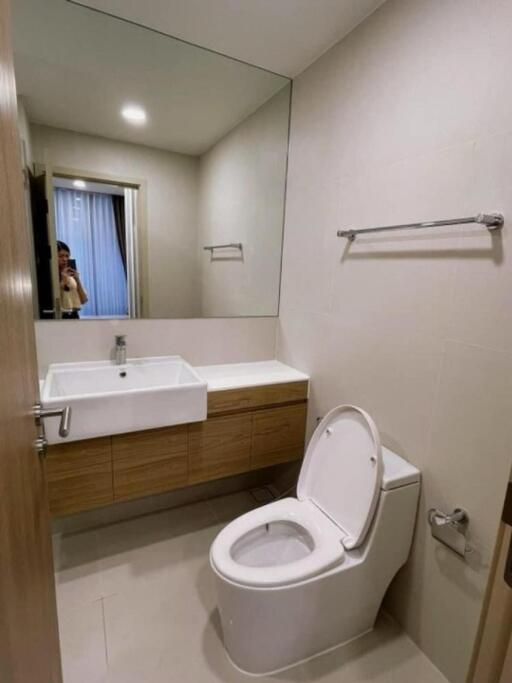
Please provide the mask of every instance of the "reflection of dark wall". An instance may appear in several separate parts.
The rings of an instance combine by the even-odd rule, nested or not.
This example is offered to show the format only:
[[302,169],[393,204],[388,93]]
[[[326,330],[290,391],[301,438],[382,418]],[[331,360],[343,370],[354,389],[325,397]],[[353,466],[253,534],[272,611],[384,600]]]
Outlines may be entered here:
[[45,191],[45,174],[36,177],[29,173],[32,220],[38,297],[38,305],[40,318],[54,318],[53,301],[51,271],[51,252],[48,234],[48,208]]

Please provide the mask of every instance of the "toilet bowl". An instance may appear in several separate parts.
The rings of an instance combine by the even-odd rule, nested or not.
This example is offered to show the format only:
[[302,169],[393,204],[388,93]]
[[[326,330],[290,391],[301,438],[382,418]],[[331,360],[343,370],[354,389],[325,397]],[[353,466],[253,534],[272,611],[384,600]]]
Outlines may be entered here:
[[319,424],[308,446],[299,477],[296,498],[287,498],[270,503],[241,516],[222,529],[211,546],[210,563],[216,578],[217,596],[225,647],[234,665],[246,673],[261,675],[277,672],[343,644],[371,630],[386,590],[397,571],[407,560],[411,545],[420,485],[420,471],[381,444],[377,428],[369,415],[355,406],[344,405],[333,409]]

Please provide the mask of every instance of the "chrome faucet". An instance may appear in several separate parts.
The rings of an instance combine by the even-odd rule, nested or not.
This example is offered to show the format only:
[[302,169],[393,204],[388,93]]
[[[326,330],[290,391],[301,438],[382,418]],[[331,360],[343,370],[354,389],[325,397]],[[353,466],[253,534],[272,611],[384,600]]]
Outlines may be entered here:
[[122,365],[126,363],[126,335],[115,335],[115,365]]

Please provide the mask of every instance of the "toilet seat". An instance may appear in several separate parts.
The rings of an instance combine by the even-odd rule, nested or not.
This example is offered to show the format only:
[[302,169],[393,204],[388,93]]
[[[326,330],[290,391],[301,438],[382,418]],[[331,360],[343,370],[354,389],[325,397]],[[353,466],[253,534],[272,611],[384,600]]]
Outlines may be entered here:
[[348,550],[355,549],[363,543],[372,522],[380,495],[383,473],[383,462],[382,449],[378,430],[370,415],[360,408],[352,405],[341,405],[330,411],[319,423],[308,445],[301,469],[297,486],[297,496],[299,500],[309,500],[327,515],[342,531],[344,547]]
[[[292,584],[318,574],[342,561],[345,553],[340,529],[309,500],[301,501],[294,498],[287,498],[266,505],[243,515],[229,524],[219,533],[212,546],[210,554],[212,565],[220,574],[234,582],[247,586],[279,586],[285,584]],[[289,526],[289,537],[294,544],[307,535],[311,548],[299,559],[278,564],[263,566],[250,566],[233,558],[233,550],[238,542],[242,541],[247,535],[273,523]]]
[[365,411],[353,405],[341,405],[329,412],[316,428],[306,451],[297,486],[297,498],[289,498],[269,504],[245,514],[229,524],[219,533],[212,546],[210,556],[212,567],[224,577],[241,585],[259,587],[269,587],[293,584],[320,574],[343,560],[344,553],[360,546],[364,541],[373,519],[380,493],[383,475],[383,460],[381,443],[375,423]]

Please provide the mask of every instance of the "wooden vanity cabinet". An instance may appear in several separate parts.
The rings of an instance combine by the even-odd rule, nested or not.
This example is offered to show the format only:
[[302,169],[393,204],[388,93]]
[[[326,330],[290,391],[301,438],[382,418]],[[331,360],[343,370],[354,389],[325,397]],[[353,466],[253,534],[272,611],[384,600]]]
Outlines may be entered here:
[[113,495],[111,443],[110,437],[105,437],[75,442],[65,443],[49,447],[45,465],[49,504],[51,512],[57,516],[64,515],[110,504],[114,501]]
[[240,473],[251,469],[251,451],[252,413],[236,414],[218,417],[210,417],[205,421],[189,425],[189,483],[193,484]]
[[114,501],[119,501],[163,492],[184,486],[188,483],[188,425],[179,425],[166,428],[112,436],[113,486]]
[[268,407],[303,401],[307,401],[308,381],[295,382],[248,387],[208,392],[208,417],[215,415]]
[[251,470],[302,458],[304,451],[306,416],[306,402],[300,404],[261,410],[253,413],[251,461]]
[[304,451],[308,382],[290,383],[212,392],[208,393],[208,418],[201,422],[49,446],[46,465],[50,511],[57,516],[69,514],[117,502],[155,494],[302,458]]

